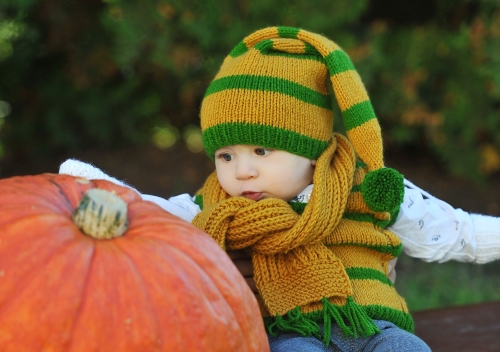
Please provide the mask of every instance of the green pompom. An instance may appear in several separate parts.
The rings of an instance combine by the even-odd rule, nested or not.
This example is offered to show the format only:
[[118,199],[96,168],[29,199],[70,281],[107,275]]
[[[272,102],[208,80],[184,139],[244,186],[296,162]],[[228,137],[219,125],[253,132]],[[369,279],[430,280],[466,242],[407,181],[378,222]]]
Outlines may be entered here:
[[361,186],[361,191],[364,201],[371,210],[378,212],[392,212],[401,206],[404,195],[404,176],[394,169],[390,168],[381,168],[367,173]]

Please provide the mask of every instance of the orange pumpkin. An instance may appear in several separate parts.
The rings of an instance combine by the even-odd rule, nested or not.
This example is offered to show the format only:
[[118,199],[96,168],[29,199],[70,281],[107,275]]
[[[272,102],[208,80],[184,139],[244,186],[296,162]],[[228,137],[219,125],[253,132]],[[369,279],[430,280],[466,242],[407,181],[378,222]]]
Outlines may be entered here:
[[[243,279],[228,257],[210,237],[190,224],[172,215],[150,202],[143,201],[135,191],[103,180],[90,181],[66,175],[45,174],[41,175],[16,177],[0,180],[0,345],[3,351],[254,351],[269,351],[268,344],[257,302]],[[128,230],[121,236],[110,239],[96,239],[84,234],[72,221],[72,214],[87,190],[97,188],[113,192],[126,202],[128,213]]]

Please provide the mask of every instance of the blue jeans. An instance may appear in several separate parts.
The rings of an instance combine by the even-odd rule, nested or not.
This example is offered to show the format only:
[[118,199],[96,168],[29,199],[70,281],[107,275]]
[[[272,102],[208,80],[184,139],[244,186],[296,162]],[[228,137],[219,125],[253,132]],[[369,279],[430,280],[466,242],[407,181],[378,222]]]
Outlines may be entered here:
[[410,352],[431,351],[429,347],[421,339],[389,322],[380,320],[373,320],[381,332],[366,338],[346,338],[340,329],[336,324],[332,324],[332,329],[330,343],[328,347],[324,345],[322,341],[314,337],[304,337],[296,333],[281,333],[278,337],[268,336],[271,349],[271,352],[300,352],[304,351],[311,352],[353,352],[357,351],[398,352]]

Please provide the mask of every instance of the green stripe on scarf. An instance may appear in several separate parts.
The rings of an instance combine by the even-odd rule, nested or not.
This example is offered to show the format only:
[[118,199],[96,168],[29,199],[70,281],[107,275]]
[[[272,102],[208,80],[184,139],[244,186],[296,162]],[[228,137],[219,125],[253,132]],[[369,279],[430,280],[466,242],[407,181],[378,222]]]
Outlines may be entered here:
[[[271,334],[278,335],[280,331],[285,331],[301,333],[305,333],[305,336],[315,336],[320,339],[326,337],[321,335],[319,328],[318,323],[324,323],[321,315],[322,311],[305,314],[295,311],[290,311],[289,316],[279,317],[263,317],[265,328]],[[368,305],[366,306],[359,306],[371,319],[378,320],[382,320],[391,322],[400,328],[411,333],[414,333],[414,321],[410,314],[389,307],[378,305]],[[287,320],[292,322],[292,324],[286,324]],[[306,316],[306,321],[302,316]],[[345,327],[341,321],[342,327]]]
[[361,306],[367,313],[372,319],[379,320],[383,320],[388,321],[393,323],[402,329],[411,333],[415,332],[414,331],[414,323],[413,319],[410,314],[401,311],[396,309],[384,306],[378,305],[369,305],[365,306]]
[[376,280],[388,285],[392,287],[393,285],[392,281],[383,273],[377,270],[369,268],[361,267],[352,267],[350,268],[346,268],[345,270],[351,280]]
[[[303,336],[314,336],[321,340],[327,346],[329,345],[331,336],[331,327],[333,323],[339,326],[345,337],[351,337],[355,338],[372,336],[380,331],[373,321],[367,314],[363,307],[358,305],[352,297],[348,297],[344,306],[338,306],[331,303],[325,297],[321,301],[323,305],[322,310],[309,313],[302,313],[300,307],[297,307],[286,314],[281,316],[280,315],[270,318],[265,317],[264,322],[266,329],[270,335],[277,336],[282,332],[293,332],[301,334]],[[324,330],[321,329],[318,323],[323,324]]]
[[396,257],[400,255],[402,251],[402,244],[400,244],[396,246],[389,245],[385,246],[377,245],[371,245],[364,243],[349,243],[345,242],[347,243],[337,244],[325,243],[325,245],[329,247],[340,246],[347,246],[351,245],[352,246],[357,246],[372,249],[379,252],[384,253],[390,254],[391,256]]
[[342,218],[350,220],[353,220],[361,222],[366,222],[371,223],[381,228],[386,228],[391,220],[385,220],[377,219],[373,214],[367,213],[344,213],[342,217]]

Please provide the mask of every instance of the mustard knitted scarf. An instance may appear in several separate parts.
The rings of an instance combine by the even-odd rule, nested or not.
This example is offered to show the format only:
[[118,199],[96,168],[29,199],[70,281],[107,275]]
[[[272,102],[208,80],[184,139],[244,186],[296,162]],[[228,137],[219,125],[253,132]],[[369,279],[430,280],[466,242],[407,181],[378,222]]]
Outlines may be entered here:
[[[260,295],[262,313],[266,320],[268,331],[274,335],[282,331],[293,331],[322,338],[324,342],[328,344],[332,322],[338,324],[346,336],[369,336],[379,331],[371,318],[391,321],[407,330],[412,331],[413,323],[404,301],[396,292],[387,276],[387,262],[399,254],[402,245],[396,235],[377,226],[390,221],[390,213],[375,213],[366,206],[359,189],[366,172],[366,165],[356,161],[356,155],[349,141],[340,134],[334,134],[325,150],[318,159],[313,178],[314,188],[309,202],[300,215],[285,201],[271,198],[255,201],[241,197],[231,197],[220,187],[216,173],[210,175],[198,195],[198,199],[202,199],[202,212],[195,217],[193,224],[211,235],[224,250],[248,249],[252,255],[255,282]],[[324,323],[324,335],[317,323]]]

